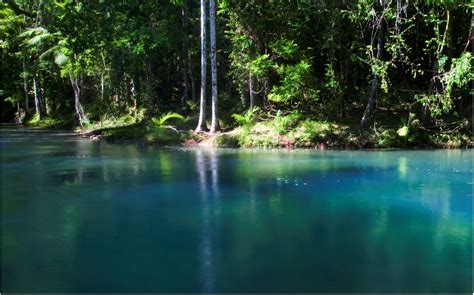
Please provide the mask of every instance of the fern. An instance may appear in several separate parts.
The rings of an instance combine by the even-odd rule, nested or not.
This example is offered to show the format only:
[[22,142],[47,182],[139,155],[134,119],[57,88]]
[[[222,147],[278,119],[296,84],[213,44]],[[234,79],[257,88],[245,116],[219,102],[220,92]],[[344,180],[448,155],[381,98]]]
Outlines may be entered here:
[[242,126],[244,129],[249,130],[254,121],[255,118],[257,113],[259,112],[260,108],[256,107],[253,107],[246,111],[243,115],[234,113],[232,116],[234,118],[238,125]]
[[297,123],[300,116],[298,113],[293,113],[286,116],[282,116],[280,110],[279,110],[276,115],[272,122],[273,127],[274,127],[278,134],[284,134],[287,132],[288,128]]
[[169,112],[165,114],[164,114],[159,118],[152,118],[151,121],[155,126],[165,126],[167,121],[171,120],[172,119],[176,119],[180,121],[185,121],[185,118],[181,115],[177,113],[173,112]]

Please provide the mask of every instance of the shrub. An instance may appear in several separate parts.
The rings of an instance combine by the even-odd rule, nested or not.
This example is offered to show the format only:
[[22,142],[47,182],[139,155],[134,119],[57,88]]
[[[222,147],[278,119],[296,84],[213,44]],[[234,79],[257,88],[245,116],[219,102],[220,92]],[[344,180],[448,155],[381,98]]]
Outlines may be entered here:
[[246,111],[243,115],[239,114],[232,114],[233,119],[234,118],[238,125],[242,126],[243,130],[249,131],[253,124],[260,109],[261,108],[255,107],[253,107]]
[[286,134],[289,130],[290,128],[295,126],[297,124],[300,117],[300,114],[296,113],[293,113],[285,116],[281,115],[281,111],[279,110],[276,115],[272,122],[271,122],[276,132],[280,135]]

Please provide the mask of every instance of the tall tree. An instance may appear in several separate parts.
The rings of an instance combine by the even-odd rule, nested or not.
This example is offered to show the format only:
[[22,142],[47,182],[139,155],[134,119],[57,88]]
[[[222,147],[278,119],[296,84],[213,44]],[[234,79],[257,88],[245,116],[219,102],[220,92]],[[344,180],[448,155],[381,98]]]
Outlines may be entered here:
[[206,0],[201,0],[200,10],[201,12],[201,20],[200,24],[201,40],[201,79],[200,100],[200,104],[199,119],[197,127],[196,126],[195,132],[201,132],[205,130],[206,126],[206,87],[207,65],[207,59],[206,55],[207,51],[206,36],[206,24],[207,20],[206,5]]
[[372,79],[366,106],[360,124],[361,128],[366,128],[371,119],[372,119],[376,104],[376,95],[379,88],[381,77],[381,66],[380,66],[385,37],[384,24],[384,16],[386,12],[386,8],[385,0],[375,0],[372,12],[373,15],[372,24],[371,43],[369,51],[369,58],[373,61],[372,68]]
[[217,78],[217,69],[216,46],[216,32],[215,17],[216,15],[215,0],[209,0],[209,5],[210,27],[210,49],[211,71],[211,76],[212,102],[211,100],[212,108],[212,115],[210,133],[215,133],[219,127],[218,120],[218,101]]

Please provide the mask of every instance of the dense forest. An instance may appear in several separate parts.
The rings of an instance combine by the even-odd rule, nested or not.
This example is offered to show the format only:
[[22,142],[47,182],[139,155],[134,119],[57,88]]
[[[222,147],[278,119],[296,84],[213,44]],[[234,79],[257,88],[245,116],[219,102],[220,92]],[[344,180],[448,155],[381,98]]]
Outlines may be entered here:
[[165,143],[202,143],[208,141],[219,146],[304,147],[331,148],[436,146],[441,147],[472,147],[472,57],[473,3],[468,0],[206,0],[197,1],[183,0],[138,1],[124,0],[3,0],[0,5],[1,87],[2,121],[47,127],[74,128],[89,132],[92,137]]

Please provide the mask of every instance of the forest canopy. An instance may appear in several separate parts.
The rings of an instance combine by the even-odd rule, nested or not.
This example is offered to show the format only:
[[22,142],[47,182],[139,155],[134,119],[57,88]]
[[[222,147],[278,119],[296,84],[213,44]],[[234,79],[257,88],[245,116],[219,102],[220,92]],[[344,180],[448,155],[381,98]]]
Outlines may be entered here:
[[343,134],[347,138],[353,135],[369,133],[376,146],[392,146],[431,141],[457,142],[454,146],[472,143],[472,57],[473,3],[468,0],[272,0],[201,0],[121,1],[45,0],[4,0],[0,5],[0,44],[2,52],[1,86],[2,122],[50,122],[54,125],[95,129],[142,124],[165,125],[159,118],[171,120],[185,129],[200,131],[229,131],[241,125],[240,132],[235,140],[237,145],[259,146],[252,136],[264,129],[278,136],[277,145],[297,143],[309,146],[328,141],[328,133]]

